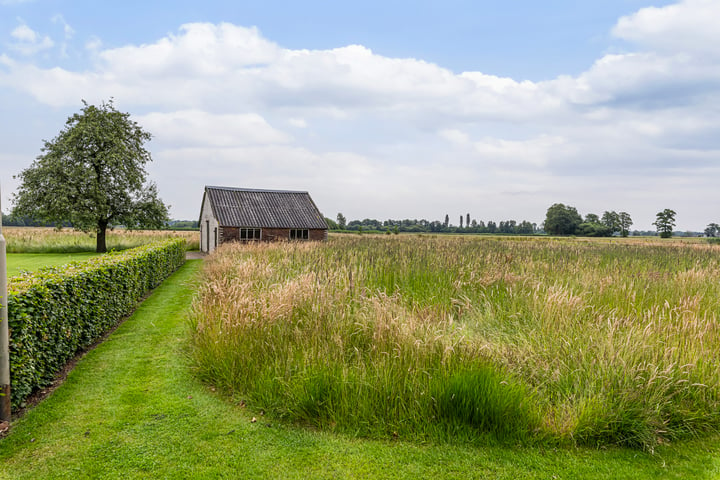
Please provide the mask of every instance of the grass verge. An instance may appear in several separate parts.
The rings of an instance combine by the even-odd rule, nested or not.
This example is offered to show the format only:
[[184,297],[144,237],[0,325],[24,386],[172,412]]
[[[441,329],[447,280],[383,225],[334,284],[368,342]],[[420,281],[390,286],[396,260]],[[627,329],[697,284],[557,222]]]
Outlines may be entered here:
[[[366,441],[287,426],[227,402],[195,380],[185,357],[186,315],[196,287],[193,283],[201,261],[189,261],[149,297],[107,341],[86,355],[54,394],[14,423],[10,436],[0,440],[0,478],[14,479],[61,478],[285,478],[289,479],[326,478],[481,478],[485,479],[608,478],[656,479],[661,478],[716,478],[720,473],[720,439],[690,442],[657,448],[655,455],[623,449],[569,449],[488,447],[480,448],[447,444],[413,444],[400,441]],[[253,415],[261,420],[252,423]]]

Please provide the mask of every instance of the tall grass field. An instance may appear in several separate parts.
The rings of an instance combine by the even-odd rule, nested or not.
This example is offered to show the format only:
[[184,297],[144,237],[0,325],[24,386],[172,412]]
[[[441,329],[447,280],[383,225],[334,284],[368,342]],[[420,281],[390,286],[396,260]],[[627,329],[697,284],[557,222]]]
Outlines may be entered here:
[[191,354],[198,375],[238,401],[296,423],[365,437],[439,441],[604,445],[619,445],[651,450],[659,444],[717,432],[720,427],[720,341],[717,315],[720,296],[720,248],[712,245],[609,241],[409,236],[343,237],[320,243],[226,245],[205,261],[204,278],[191,315]]
[[[96,237],[94,233],[86,233],[72,229],[57,230],[53,228],[39,227],[3,227],[3,234],[7,240],[7,253],[67,253],[94,252],[96,247]],[[195,231],[143,230],[114,229],[107,232],[106,242],[108,250],[123,250],[149,243],[170,238],[184,238],[188,244],[188,249],[195,250],[199,249],[199,233]]]

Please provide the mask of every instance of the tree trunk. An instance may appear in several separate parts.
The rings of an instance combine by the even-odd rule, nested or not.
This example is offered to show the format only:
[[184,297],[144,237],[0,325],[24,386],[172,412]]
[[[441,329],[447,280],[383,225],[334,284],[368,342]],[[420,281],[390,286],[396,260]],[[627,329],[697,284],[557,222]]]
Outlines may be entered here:
[[108,220],[99,220],[97,228],[96,245],[96,253],[106,253],[107,250],[106,245],[106,232],[108,224]]

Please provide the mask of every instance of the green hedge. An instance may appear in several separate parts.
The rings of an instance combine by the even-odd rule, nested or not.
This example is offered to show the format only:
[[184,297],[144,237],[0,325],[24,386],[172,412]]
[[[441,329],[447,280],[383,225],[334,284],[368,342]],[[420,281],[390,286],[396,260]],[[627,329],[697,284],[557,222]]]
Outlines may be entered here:
[[10,334],[10,350],[12,402],[14,408],[21,407],[28,396],[37,389],[50,385],[56,375],[76,353],[90,345],[132,311],[147,292],[158,285],[185,262],[185,241],[180,239],[171,239],[58,267],[49,267],[34,273],[11,278],[8,285],[8,310]]

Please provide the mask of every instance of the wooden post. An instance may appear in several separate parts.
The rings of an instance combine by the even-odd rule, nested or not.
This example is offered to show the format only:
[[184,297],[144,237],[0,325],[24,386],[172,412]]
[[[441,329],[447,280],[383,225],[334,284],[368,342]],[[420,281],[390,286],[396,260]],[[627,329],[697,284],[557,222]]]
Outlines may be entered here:
[[2,233],[2,219],[0,214],[0,422],[9,422],[11,418],[10,377],[9,348],[8,311],[7,306],[7,279],[6,246],[5,239]]

